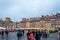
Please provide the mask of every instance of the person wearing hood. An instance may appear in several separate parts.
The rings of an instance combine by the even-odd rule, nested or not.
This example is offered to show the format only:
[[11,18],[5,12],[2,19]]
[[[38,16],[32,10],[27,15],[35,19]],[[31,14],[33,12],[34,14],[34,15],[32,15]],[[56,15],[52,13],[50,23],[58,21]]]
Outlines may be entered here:
[[17,34],[18,40],[22,37],[22,32],[19,31]]

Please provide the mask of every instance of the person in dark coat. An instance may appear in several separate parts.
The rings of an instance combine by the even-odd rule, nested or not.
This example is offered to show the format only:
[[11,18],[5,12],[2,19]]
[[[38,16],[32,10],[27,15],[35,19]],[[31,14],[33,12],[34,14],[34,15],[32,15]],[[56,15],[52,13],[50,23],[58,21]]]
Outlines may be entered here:
[[22,32],[18,32],[17,34],[18,40],[20,39],[21,36],[22,38]]
[[27,36],[27,40],[29,40],[30,31],[29,33],[30,30],[28,30]]
[[35,37],[36,40],[40,40],[41,38],[41,32],[39,31],[37,31]]
[[2,38],[4,35],[4,31],[1,31]]
[[8,37],[8,33],[9,33],[7,29],[5,32],[5,33]]
[[24,30],[22,30],[23,35],[24,37]]

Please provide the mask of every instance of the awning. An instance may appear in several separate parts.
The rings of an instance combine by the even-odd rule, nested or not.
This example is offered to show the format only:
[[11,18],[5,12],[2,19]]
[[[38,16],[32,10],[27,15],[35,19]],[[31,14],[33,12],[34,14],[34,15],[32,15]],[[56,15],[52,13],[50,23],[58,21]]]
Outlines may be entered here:
[[4,29],[5,30],[7,28],[1,27],[0,28],[0,29]]
[[16,30],[21,29],[40,29],[38,28],[16,28]]

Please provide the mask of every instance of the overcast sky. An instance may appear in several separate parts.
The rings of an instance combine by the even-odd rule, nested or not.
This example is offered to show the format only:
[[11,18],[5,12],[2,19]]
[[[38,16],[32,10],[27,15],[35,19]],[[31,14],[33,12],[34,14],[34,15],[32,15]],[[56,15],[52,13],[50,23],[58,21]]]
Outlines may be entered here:
[[55,13],[60,12],[60,0],[0,0],[0,18],[6,19],[5,18],[5,17],[9,17],[13,20],[11,21],[19,21],[23,18],[37,17],[39,17],[43,15],[48,15],[57,14]]

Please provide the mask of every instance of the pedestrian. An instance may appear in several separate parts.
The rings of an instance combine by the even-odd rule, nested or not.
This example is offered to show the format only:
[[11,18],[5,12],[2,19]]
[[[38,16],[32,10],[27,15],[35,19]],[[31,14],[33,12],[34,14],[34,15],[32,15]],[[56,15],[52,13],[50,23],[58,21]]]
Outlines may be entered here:
[[39,31],[37,31],[35,37],[36,40],[41,40],[41,32]]
[[47,30],[45,28],[45,34],[44,35],[46,39],[47,37]]
[[35,36],[37,31],[36,28],[33,32],[34,38]]
[[46,30],[46,38],[49,37],[49,31]]
[[0,34],[1,36],[1,32],[0,30]]
[[47,35],[45,30],[43,30],[42,34],[43,38],[46,38]]
[[49,35],[49,31],[47,30],[45,30],[46,34],[45,32],[45,37],[46,39]]
[[30,33],[29,37],[28,35],[29,39],[30,40],[34,40],[34,36],[33,33]]
[[23,35],[24,37],[24,30],[22,30]]
[[5,32],[5,33],[8,38],[8,33],[9,33],[7,29]]
[[27,36],[28,40],[34,40],[34,36],[32,30],[29,30],[27,34]]
[[24,37],[24,31],[25,30],[21,29],[18,31],[22,32],[22,33]]
[[3,38],[4,35],[4,31],[2,29],[1,34]]
[[29,40],[29,37],[28,37],[30,34],[28,31],[27,36],[27,40]]
[[23,35],[24,37],[24,33],[25,33],[23,29]]
[[17,34],[18,40],[22,37],[22,32],[19,31]]
[[60,40],[60,33],[58,33],[58,40]]

